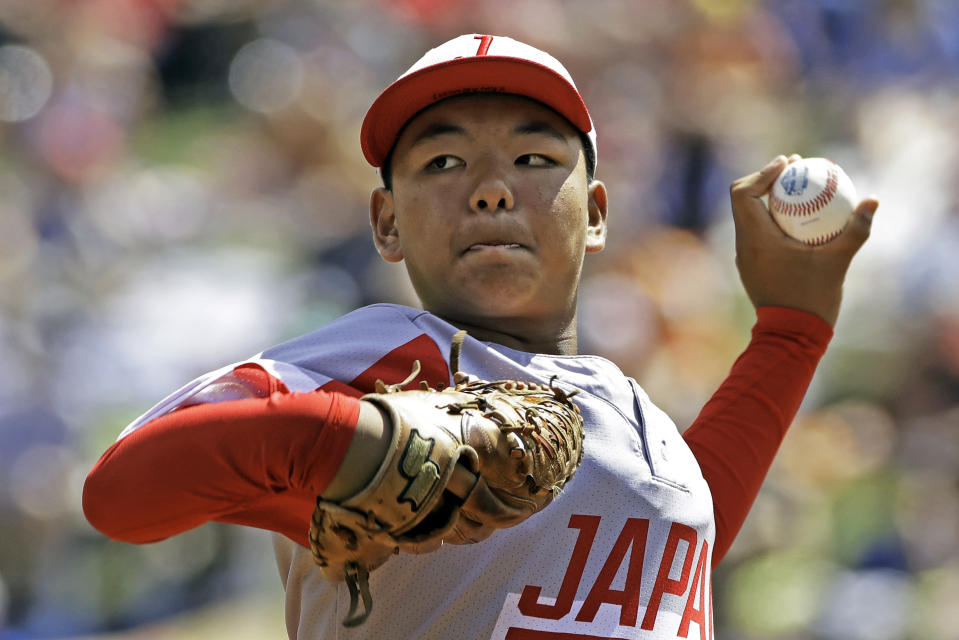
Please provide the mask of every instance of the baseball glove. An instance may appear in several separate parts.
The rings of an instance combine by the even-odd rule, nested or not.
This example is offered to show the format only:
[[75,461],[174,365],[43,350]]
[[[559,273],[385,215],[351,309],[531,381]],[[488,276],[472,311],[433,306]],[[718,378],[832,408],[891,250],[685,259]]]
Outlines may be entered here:
[[[346,581],[352,601],[343,625],[360,625],[369,614],[373,604],[368,582],[369,573],[398,552],[427,553],[446,543],[464,544],[482,541],[497,530],[517,525],[549,504],[574,474],[583,457],[583,421],[578,407],[570,399],[575,393],[564,392],[551,381],[546,385],[529,382],[472,380],[457,367],[465,330],[454,335],[450,361],[455,386],[435,390],[422,381],[420,390],[402,390],[419,372],[419,362],[408,380],[391,386],[377,380],[376,391],[361,398],[377,405],[393,424],[390,451],[368,485],[357,494],[338,503],[318,498],[309,533],[312,555],[329,581]],[[366,611],[356,612],[361,597]]]

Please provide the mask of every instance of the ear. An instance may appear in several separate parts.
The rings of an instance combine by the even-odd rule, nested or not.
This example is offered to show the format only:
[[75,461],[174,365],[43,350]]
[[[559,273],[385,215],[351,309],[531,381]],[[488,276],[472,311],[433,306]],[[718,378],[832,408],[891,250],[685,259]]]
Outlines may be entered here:
[[392,191],[380,186],[372,191],[370,203],[370,219],[375,246],[382,258],[388,262],[399,262],[403,260],[402,249],[394,213],[394,204]]
[[589,253],[601,251],[605,246],[607,231],[606,223],[608,202],[605,184],[598,180],[594,180],[588,187],[588,221],[586,241],[586,252]]

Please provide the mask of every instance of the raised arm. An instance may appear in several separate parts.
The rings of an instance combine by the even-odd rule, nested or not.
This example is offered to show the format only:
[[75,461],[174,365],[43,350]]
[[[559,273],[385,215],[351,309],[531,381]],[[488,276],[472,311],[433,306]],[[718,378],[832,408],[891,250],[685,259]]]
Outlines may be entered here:
[[874,198],[861,201],[846,229],[835,240],[816,248],[787,237],[772,220],[762,199],[786,164],[798,157],[779,156],[762,170],[734,182],[730,190],[736,230],[736,261],[745,290],[757,309],[757,320],[749,346],[736,362],[730,374],[683,435],[698,460],[713,495],[717,531],[712,563],[717,564],[731,545],[753,503],[780,444],[799,407],[817,365],[831,337],[841,302],[843,281],[852,258],[868,237],[872,217],[879,203]]

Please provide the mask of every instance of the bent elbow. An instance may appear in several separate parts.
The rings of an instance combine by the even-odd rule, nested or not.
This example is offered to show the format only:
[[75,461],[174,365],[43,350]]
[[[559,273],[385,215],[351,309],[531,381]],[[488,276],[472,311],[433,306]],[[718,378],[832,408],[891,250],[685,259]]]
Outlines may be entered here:
[[128,541],[124,535],[124,529],[118,515],[123,511],[115,503],[115,499],[109,483],[105,478],[98,465],[88,475],[84,484],[82,494],[82,509],[86,519],[97,531],[114,540]]
[[105,455],[90,472],[85,480],[82,492],[82,510],[86,519],[92,527],[110,539],[129,543],[140,544],[157,541],[166,537],[151,535],[143,523],[136,521],[143,510],[136,506],[138,502],[132,493],[128,485],[112,477],[105,465]]

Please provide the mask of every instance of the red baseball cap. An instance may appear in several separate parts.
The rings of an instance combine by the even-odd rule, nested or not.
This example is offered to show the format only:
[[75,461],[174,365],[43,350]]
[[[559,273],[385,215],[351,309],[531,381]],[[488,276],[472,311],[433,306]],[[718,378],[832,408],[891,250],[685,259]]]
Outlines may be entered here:
[[377,97],[366,114],[361,130],[361,146],[366,159],[375,167],[381,167],[392,149],[401,130],[410,119],[423,109],[443,99],[457,95],[473,93],[503,93],[524,96],[538,101],[555,110],[586,136],[591,143],[595,158],[596,146],[595,129],[583,100],[566,68],[550,54],[508,37],[477,34],[459,36],[429,51]]

